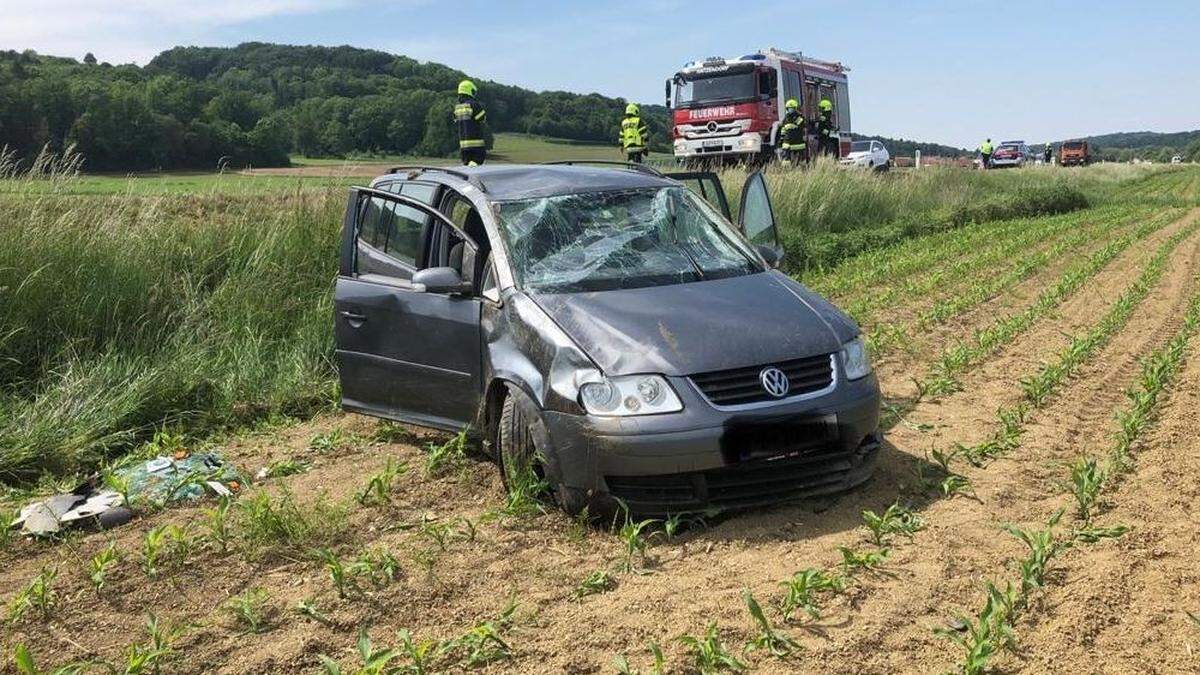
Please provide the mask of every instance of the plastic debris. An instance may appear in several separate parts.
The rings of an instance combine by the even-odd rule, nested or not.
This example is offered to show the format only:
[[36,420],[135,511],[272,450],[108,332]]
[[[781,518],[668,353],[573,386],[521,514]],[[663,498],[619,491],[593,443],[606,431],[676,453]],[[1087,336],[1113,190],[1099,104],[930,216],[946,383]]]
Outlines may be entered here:
[[[198,500],[207,493],[223,497],[232,496],[239,490],[243,480],[236,468],[225,462],[217,453],[177,454],[173,457],[158,457],[114,470],[118,481],[126,486],[128,499],[134,504],[149,503],[164,506],[174,503]],[[56,495],[33,502],[22,508],[11,527],[21,527],[24,532],[35,535],[51,535],[71,525],[92,524],[106,529],[128,522],[134,514],[122,493],[103,487],[100,475],[94,475],[70,493]]]

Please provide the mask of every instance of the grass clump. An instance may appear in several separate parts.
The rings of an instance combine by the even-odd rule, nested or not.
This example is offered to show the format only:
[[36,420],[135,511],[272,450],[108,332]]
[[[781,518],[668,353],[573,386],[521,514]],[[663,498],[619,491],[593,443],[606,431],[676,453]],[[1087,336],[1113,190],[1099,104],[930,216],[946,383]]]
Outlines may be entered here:
[[346,512],[345,507],[330,503],[324,496],[319,496],[301,505],[289,489],[283,488],[275,498],[265,491],[246,497],[237,503],[236,526],[237,535],[248,556],[255,559],[271,555],[305,557],[311,550],[333,543],[343,534],[346,524]]

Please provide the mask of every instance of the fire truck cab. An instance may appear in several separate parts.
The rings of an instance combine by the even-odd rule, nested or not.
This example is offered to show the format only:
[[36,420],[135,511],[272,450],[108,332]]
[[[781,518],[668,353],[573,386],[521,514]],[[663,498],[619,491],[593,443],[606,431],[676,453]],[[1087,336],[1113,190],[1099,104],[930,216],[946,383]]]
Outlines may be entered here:
[[[674,154],[679,162],[688,163],[704,160],[727,160],[759,162],[769,160],[778,146],[779,129],[786,101],[794,97],[799,101],[806,121],[811,125],[816,119],[818,101],[827,97],[833,105],[833,123],[839,137],[839,157],[849,153],[851,131],[847,68],[840,63],[815,59],[795,53],[770,48],[735,59],[714,57],[690,63],[666,81],[666,105],[672,109],[672,131]],[[816,137],[809,134],[809,152],[816,153]]]

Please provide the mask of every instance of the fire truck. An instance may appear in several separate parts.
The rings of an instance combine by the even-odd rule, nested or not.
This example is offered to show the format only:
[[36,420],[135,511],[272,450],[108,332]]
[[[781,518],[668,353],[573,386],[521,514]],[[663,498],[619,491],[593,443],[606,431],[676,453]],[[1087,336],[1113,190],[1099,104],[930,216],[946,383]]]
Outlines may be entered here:
[[[779,129],[786,100],[793,98],[800,102],[802,113],[810,123],[816,119],[818,101],[827,97],[833,105],[833,124],[839,135],[839,157],[849,153],[851,132],[847,69],[842,63],[816,59],[796,53],[770,48],[735,59],[713,57],[689,63],[666,82],[667,106],[672,109],[672,132],[674,155],[682,163],[724,160],[762,162],[769,160],[778,146]],[[815,136],[810,135],[808,144],[812,154],[817,151]]]

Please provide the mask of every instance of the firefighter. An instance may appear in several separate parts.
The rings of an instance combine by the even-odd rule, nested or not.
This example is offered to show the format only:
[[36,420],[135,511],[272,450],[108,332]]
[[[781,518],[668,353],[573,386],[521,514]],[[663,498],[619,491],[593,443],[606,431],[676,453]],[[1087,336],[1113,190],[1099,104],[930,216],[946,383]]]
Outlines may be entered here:
[[649,132],[646,123],[640,119],[639,108],[635,103],[629,103],[625,109],[625,115],[620,125],[619,142],[624,151],[628,161],[635,163],[642,163],[647,151]]
[[477,87],[471,80],[462,80],[458,86],[458,101],[453,112],[453,117],[458,132],[461,161],[464,166],[474,166],[483,164],[486,158],[486,146],[483,131],[483,125],[486,120],[486,111],[476,99]]
[[1044,153],[1044,163],[1048,165],[1052,160],[1053,151],[1051,142],[1047,142],[1045,146]]
[[979,147],[979,151],[981,158],[981,168],[986,170],[991,168],[991,160],[994,148],[990,138],[987,138]]
[[798,161],[808,162],[805,120],[800,111],[799,104],[796,99],[788,99],[785,104],[785,114],[779,132],[781,155],[781,160],[786,164],[792,164]]
[[838,141],[835,135],[836,130],[833,123],[833,104],[827,97],[823,97],[818,104],[817,132],[819,152],[837,158],[838,154]]

